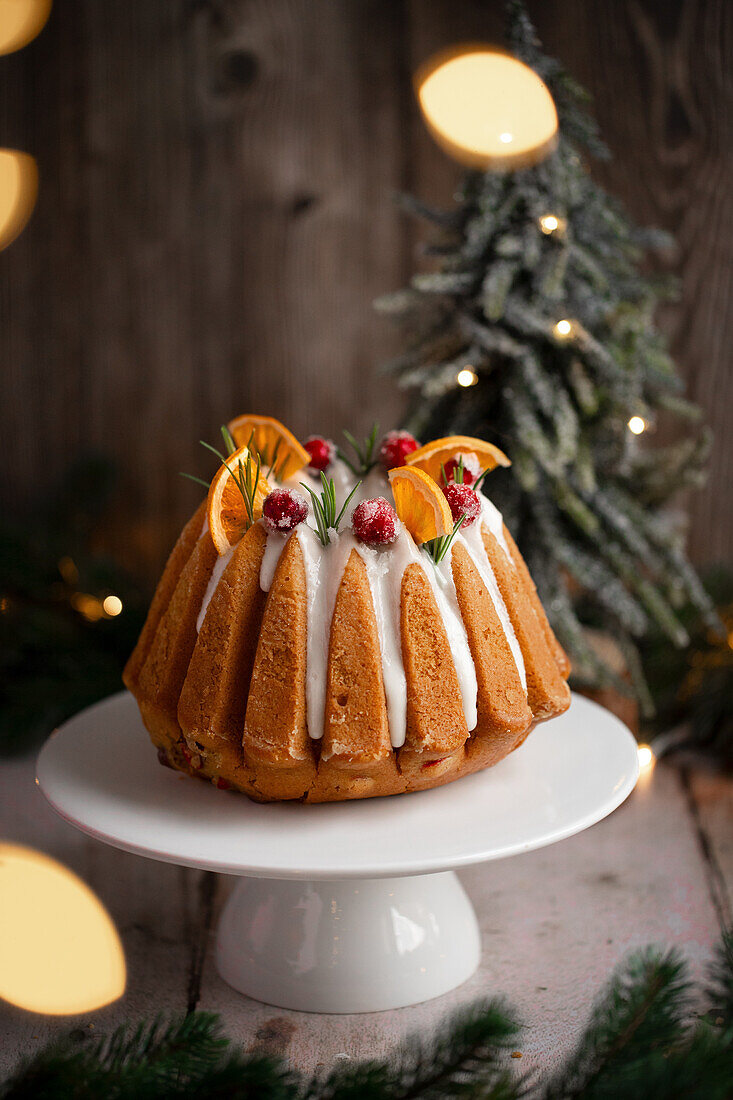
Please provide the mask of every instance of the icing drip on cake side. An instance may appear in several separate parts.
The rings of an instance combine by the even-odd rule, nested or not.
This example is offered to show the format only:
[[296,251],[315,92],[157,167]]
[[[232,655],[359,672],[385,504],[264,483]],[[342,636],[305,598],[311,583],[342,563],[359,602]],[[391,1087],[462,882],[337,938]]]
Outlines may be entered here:
[[465,547],[489,594],[506,637],[525,692],[527,691],[526,674],[524,662],[519,644],[491,565],[484,547],[482,533],[482,516],[472,526],[461,528],[456,537]]
[[225,554],[218,557],[214,564],[212,571],[203,599],[201,608],[197,619],[196,628],[197,633],[199,633],[203,624],[209,604],[224,572],[232,557],[233,551],[232,549]]
[[[405,569],[414,562],[420,565],[433,591],[453,657],[468,730],[474,730],[477,720],[477,685],[476,674],[454,584],[450,551],[438,566],[416,544],[400,523],[395,543],[375,549],[359,542],[350,530],[351,514],[360,501],[382,495],[392,504],[394,496],[382,468],[375,468],[367,475],[352,498],[342,520],[340,533],[330,531],[331,542],[324,548],[316,532],[312,501],[303,488],[303,483],[320,493],[320,477],[304,470],[284,484],[308,497],[308,519],[291,533],[299,540],[305,568],[307,595],[307,644],[306,703],[308,731],[315,741],[323,737],[331,621],[338,589],[351,551],[356,549],[365,565],[377,622],[385,697],[392,746],[397,750],[404,744],[406,732],[407,691],[401,641],[401,585]],[[487,498],[481,495],[482,509],[480,520],[456,535],[466,548],[492,600],[505,633],[525,690],[526,676],[521,651],[481,538],[481,526],[485,523],[509,557],[501,514]],[[260,571],[260,588],[266,592],[270,589],[281,554],[290,535],[269,532]],[[338,510],[358,480],[343,462],[337,460],[329,471],[334,480]],[[216,560],[197,619],[197,631],[201,628],[211,599],[231,558],[231,552]]]

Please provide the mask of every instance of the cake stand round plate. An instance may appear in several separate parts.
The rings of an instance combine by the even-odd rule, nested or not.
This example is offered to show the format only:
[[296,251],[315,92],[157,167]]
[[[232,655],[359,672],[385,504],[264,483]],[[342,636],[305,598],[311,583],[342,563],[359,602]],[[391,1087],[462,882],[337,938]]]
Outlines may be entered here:
[[625,725],[601,707],[575,694],[567,714],[537,727],[521,747],[495,767],[438,788],[411,795],[315,805],[286,803],[258,804],[159,766],[133,697],[124,691],[82,712],[51,735],[38,758],[37,777],[44,796],[62,817],[92,837],[133,853],[168,862],[240,876],[221,917],[216,946],[217,966],[224,980],[249,996],[285,1008],[324,1012],[374,1011],[416,1003],[446,992],[470,977],[479,963],[480,943],[475,913],[453,871],[473,864],[515,855],[567,838],[607,816],[630,794],[638,777],[637,745]]

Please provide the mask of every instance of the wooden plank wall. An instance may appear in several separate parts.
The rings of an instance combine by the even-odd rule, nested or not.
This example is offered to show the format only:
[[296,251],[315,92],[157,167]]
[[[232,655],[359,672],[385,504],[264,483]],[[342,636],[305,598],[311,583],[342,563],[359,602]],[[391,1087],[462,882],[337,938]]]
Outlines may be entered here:
[[[177,471],[209,472],[195,440],[214,437],[219,423],[233,412],[255,409],[277,414],[298,432],[366,430],[375,416],[387,425],[398,419],[400,396],[373,369],[395,345],[394,333],[369,307],[374,295],[402,284],[415,264],[415,233],[393,206],[391,194],[404,187],[436,200],[448,199],[458,171],[425,136],[411,94],[410,73],[429,53],[453,41],[500,37],[500,0],[225,0],[58,0],[46,29],[30,47],[0,60],[0,144],[32,151],[40,163],[41,189],[37,210],[24,235],[0,257],[0,436],[4,445],[0,504],[27,505],[49,470],[38,462],[39,450],[60,468],[91,447],[113,455],[123,475],[110,540],[133,566],[154,574],[197,492]],[[595,96],[601,128],[617,159],[597,169],[598,177],[627,202],[636,217],[674,230],[680,245],[673,265],[683,281],[682,300],[665,318],[691,395],[703,404],[718,435],[709,485],[692,503],[691,546],[697,561],[733,559],[733,454],[726,431],[733,390],[730,351],[733,321],[725,315],[733,272],[731,170],[733,5],[720,0],[535,0],[533,8],[542,37]]]

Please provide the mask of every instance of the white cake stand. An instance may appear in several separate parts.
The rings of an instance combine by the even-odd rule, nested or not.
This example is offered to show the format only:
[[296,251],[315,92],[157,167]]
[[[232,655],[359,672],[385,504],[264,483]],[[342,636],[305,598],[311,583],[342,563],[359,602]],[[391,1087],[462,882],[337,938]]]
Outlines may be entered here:
[[159,766],[132,696],[123,692],[80,713],[51,736],[37,760],[38,784],[51,805],[65,819],[89,835],[121,849],[167,862],[241,876],[225,907],[218,930],[215,961],[222,977],[237,990],[264,1002],[291,1009],[335,1013],[375,1011],[417,1003],[449,991],[472,975],[480,959],[480,935],[474,911],[453,870],[521,853],[567,838],[607,816],[630,794],[638,777],[636,742],[619,720],[597,705],[576,695],[567,714],[536,729],[521,748],[494,768],[436,789],[411,795],[312,806],[286,803],[261,805]]

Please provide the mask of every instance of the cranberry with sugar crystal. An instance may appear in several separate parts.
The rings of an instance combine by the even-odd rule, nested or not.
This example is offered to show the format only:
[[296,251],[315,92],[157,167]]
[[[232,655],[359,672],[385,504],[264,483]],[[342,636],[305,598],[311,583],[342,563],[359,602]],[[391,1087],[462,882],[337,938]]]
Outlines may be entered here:
[[418,449],[419,443],[409,432],[402,430],[395,430],[387,433],[381,442],[379,455],[382,465],[388,470],[403,466],[408,455]]
[[354,533],[359,540],[370,546],[375,547],[392,543],[397,538],[397,515],[392,507],[385,498],[379,497],[361,502],[354,510],[352,517],[352,526]]
[[323,437],[315,436],[311,436],[303,445],[310,456],[309,468],[319,471],[325,471],[329,465],[333,462],[336,456],[336,448],[333,442]]
[[293,490],[281,488],[273,491],[265,499],[263,506],[263,517],[268,530],[272,532],[285,533],[292,531],[295,527],[306,519],[308,512],[306,500],[301,494]]
[[458,522],[462,515],[466,516],[461,527],[466,527],[472,525],[481,513],[481,503],[477,493],[469,485],[451,482],[442,489],[449,505],[454,523]]

